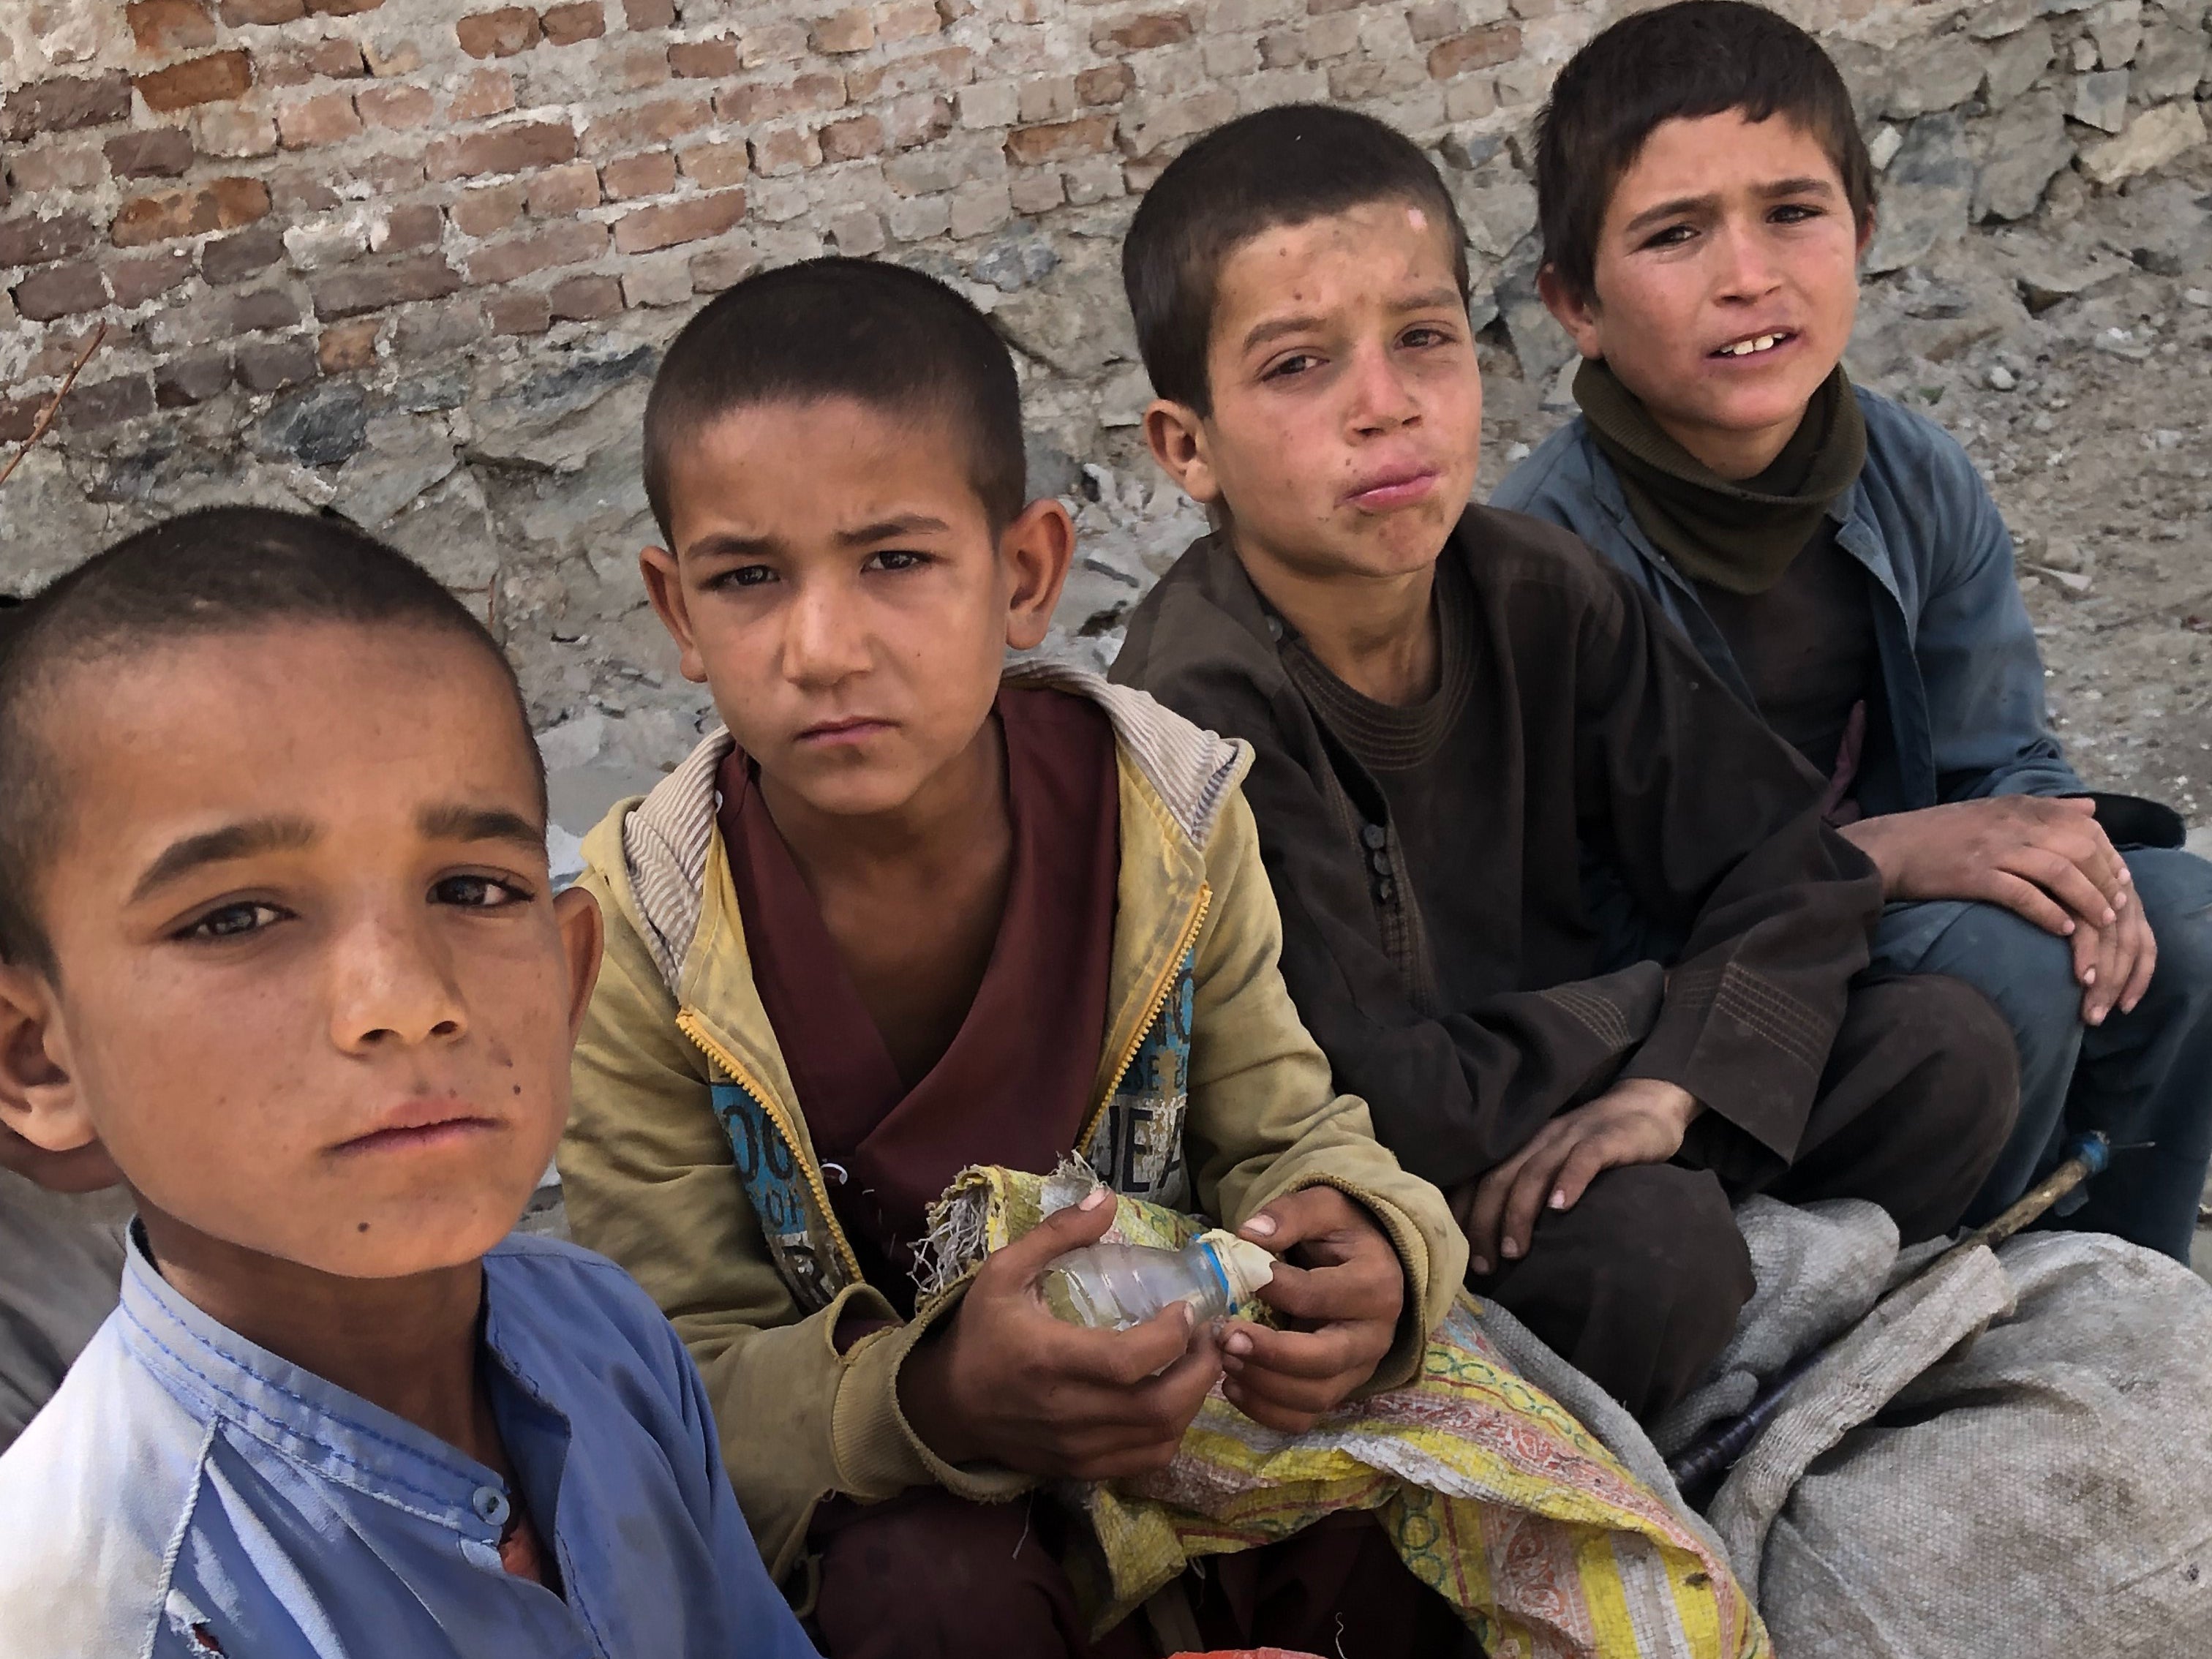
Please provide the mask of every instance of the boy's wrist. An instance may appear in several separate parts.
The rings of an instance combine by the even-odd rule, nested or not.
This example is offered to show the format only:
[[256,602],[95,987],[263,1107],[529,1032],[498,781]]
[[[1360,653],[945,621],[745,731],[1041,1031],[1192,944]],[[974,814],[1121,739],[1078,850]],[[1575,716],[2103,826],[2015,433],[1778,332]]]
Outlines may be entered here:
[[896,1385],[900,1409],[912,1430],[931,1453],[946,1463],[957,1465],[975,1462],[981,1455],[973,1438],[951,1378],[951,1320],[930,1329],[907,1355],[897,1373]]

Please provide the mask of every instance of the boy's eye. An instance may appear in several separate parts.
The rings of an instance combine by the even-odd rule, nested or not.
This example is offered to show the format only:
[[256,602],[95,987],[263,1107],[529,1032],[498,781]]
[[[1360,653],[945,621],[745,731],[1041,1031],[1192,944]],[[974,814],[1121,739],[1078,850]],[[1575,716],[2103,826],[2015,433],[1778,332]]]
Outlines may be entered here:
[[1427,347],[1450,343],[1454,337],[1450,331],[1442,326],[1432,325],[1420,325],[1409,329],[1401,338],[1401,343],[1412,347]]
[[1771,216],[1775,222],[1788,224],[1800,223],[1822,216],[1822,210],[1817,207],[1804,204],[1785,204],[1776,208]]
[[1320,359],[1313,354],[1301,352],[1290,354],[1270,365],[1264,372],[1261,378],[1269,380],[1292,376],[1307,372],[1317,364]]
[[928,562],[927,555],[907,550],[885,549],[877,550],[869,556],[866,567],[888,571],[900,571],[916,568]]
[[1642,246],[1648,248],[1679,246],[1695,234],[1692,228],[1686,224],[1676,224],[1661,230],[1647,239]]
[[275,905],[256,901],[239,901],[220,906],[186,926],[173,937],[184,940],[205,941],[240,938],[263,930],[289,915]]
[[529,902],[532,894],[516,884],[478,875],[459,875],[444,878],[434,884],[430,893],[434,902],[460,908],[494,909]]
[[775,579],[775,573],[769,566],[763,564],[738,565],[708,577],[705,586],[710,589],[750,587],[762,586]]

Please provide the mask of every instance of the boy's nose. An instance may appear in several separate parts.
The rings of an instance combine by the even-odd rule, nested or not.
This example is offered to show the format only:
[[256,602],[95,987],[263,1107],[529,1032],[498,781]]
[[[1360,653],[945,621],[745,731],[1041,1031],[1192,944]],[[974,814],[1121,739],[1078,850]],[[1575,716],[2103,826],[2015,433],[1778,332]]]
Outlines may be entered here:
[[428,927],[414,927],[390,919],[366,918],[337,940],[331,972],[332,1038],[343,1052],[360,1053],[390,1045],[409,1046],[458,1037],[468,1029],[465,1002],[454,981],[450,959]]
[[1758,299],[1770,293],[1779,284],[1778,270],[1762,225],[1747,225],[1730,218],[1715,232],[1720,297],[1726,300]]
[[1387,350],[1363,356],[1353,366],[1352,412],[1355,427],[1363,431],[1388,430],[1407,424],[1419,415],[1419,406],[1407,379]]
[[789,678],[801,684],[832,684],[866,666],[866,654],[858,623],[858,596],[824,583],[803,586],[787,608],[785,639],[785,670]]

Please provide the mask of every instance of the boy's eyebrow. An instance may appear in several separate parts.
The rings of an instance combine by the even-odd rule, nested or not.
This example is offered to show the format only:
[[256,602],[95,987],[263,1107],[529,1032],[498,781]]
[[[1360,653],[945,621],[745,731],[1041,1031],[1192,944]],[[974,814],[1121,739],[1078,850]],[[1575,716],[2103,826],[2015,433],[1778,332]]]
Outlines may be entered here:
[[[1709,212],[1719,207],[1722,197],[1716,193],[1699,196],[1678,198],[1656,204],[1637,215],[1626,223],[1623,232],[1632,234],[1662,221],[1700,212]],[[1774,180],[1757,186],[1754,193],[1764,198],[1773,199],[1807,194],[1833,195],[1836,188],[1831,181],[1814,175]]]
[[509,842],[534,852],[542,852],[545,844],[545,831],[512,810],[453,803],[427,807],[418,815],[417,826],[426,839],[459,841],[491,841]]
[[184,837],[171,844],[146,868],[130,895],[134,903],[188,873],[209,865],[226,862],[273,851],[297,850],[311,845],[322,833],[315,823],[304,818],[270,817],[252,820]]
[[[1242,348],[1246,351],[1276,337],[1321,328],[1326,320],[1319,317],[1302,315],[1267,319],[1256,325],[1247,333]],[[1408,312],[1451,307],[1458,304],[1460,297],[1455,287],[1437,287],[1393,301],[1395,310]]]
[[842,546],[854,547],[910,535],[949,532],[951,526],[938,518],[922,513],[902,514],[836,533],[835,538]]

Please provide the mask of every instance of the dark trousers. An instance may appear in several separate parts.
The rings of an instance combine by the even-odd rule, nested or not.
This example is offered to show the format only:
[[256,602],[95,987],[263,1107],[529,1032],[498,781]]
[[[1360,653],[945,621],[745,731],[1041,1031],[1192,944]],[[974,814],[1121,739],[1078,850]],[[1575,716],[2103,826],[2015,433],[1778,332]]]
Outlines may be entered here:
[[[930,1486],[872,1506],[835,1498],[819,1511],[808,1537],[821,1569],[811,1633],[829,1659],[1144,1659],[1156,1651],[1142,1615],[1131,1618],[1096,1644],[1086,1641],[1059,1557],[1060,1516],[1043,1493],[1002,1504],[975,1504]],[[1204,1572],[1185,1577],[1201,1638],[1214,1647],[1276,1646],[1360,1659],[1479,1653],[1443,1598],[1413,1577],[1370,1516],[1335,1516],[1289,1540],[1261,1549],[1207,1559]]]
[[1958,1224],[2007,1140],[2017,1105],[2017,1070],[2010,1028],[1986,999],[1960,981],[1924,974],[1855,985],[1793,1164],[1760,1173],[1741,1133],[1708,1115],[1694,1123],[1681,1155],[1670,1164],[1619,1167],[1600,1174],[1571,1211],[1542,1211],[1527,1255],[1468,1285],[1514,1313],[1543,1341],[1648,1423],[1698,1385],[1732,1335],[1738,1314],[1754,1290],[1748,1254],[1731,1215],[1732,1202],[1761,1190],[1790,1203],[1850,1197],[1875,1201],[1892,1213],[1906,1243],[1937,1237]]

